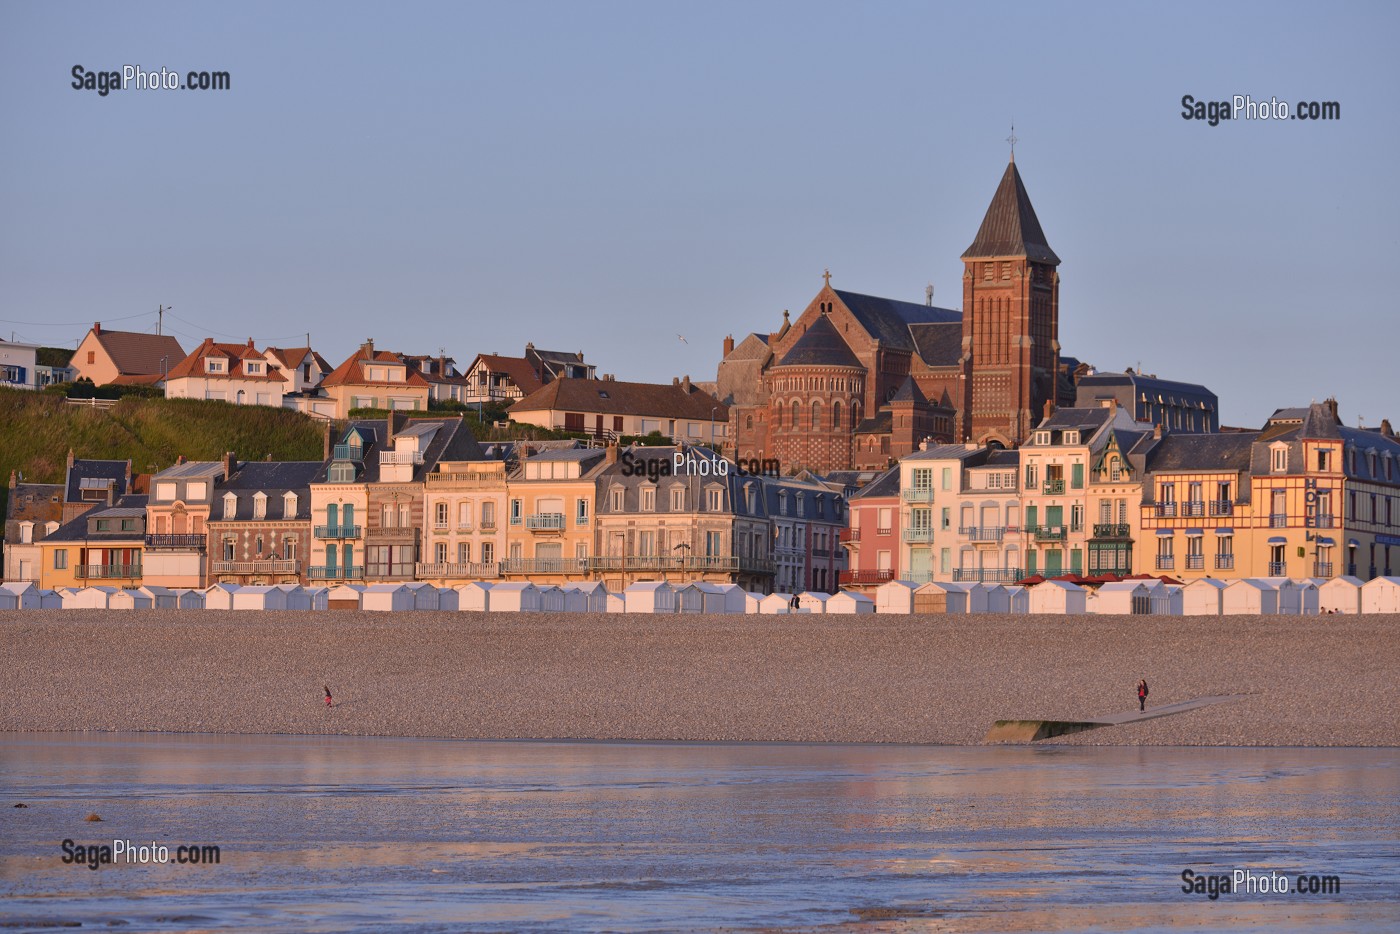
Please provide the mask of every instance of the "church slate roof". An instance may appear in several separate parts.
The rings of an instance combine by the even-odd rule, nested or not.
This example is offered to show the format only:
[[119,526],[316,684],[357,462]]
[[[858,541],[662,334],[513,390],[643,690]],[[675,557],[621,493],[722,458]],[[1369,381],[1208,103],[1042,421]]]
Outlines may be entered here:
[[999,257],[1025,257],[1031,261],[1057,265],[1061,262],[1048,244],[1016,166],[1011,161],[1005,172],[972,245],[962,254],[962,258]]
[[960,362],[962,350],[962,326],[960,321],[952,322],[913,324],[908,327],[914,343],[916,352],[926,365],[931,367],[954,366]]
[[906,376],[904,381],[891,399],[890,403],[901,402],[913,402],[917,405],[926,405],[928,401],[925,396],[911,376]]
[[796,342],[778,364],[778,366],[838,366],[864,368],[864,364],[859,360],[842,338],[834,325],[826,315],[820,315]]
[[832,289],[836,295],[872,337],[888,347],[909,351],[914,351],[914,342],[910,333],[910,326],[917,324],[959,322],[963,319],[960,311]]

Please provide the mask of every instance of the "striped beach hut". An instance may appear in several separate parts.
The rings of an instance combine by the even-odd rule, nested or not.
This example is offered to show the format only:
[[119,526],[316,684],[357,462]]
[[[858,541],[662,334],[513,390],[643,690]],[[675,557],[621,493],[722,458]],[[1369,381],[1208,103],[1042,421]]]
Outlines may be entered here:
[[490,593],[492,589],[492,584],[484,581],[472,581],[455,588],[458,594],[458,611],[484,612],[490,610]]
[[0,610],[15,610],[19,609],[19,599],[18,595],[5,588],[0,587]]
[[312,611],[323,611],[327,609],[329,604],[328,598],[329,592],[329,588],[324,586],[316,585],[312,585],[302,588],[306,595]]
[[609,592],[604,584],[600,582],[572,582],[565,585],[565,589],[581,595],[583,603],[581,612],[607,612]]
[[[48,593],[52,595],[53,591],[43,591],[34,583],[30,581],[11,582],[0,585],[0,589],[14,597],[16,602],[14,609],[33,610],[49,608],[44,605],[43,594]],[[54,595],[53,605],[61,606],[61,599]]]
[[181,610],[200,609],[205,609],[205,594],[202,590],[186,588],[177,588],[174,592],[176,599],[176,607]]
[[309,611],[313,608],[311,595],[308,590],[296,584],[280,584],[272,586],[284,594],[285,610]]
[[734,583],[721,583],[713,585],[723,593],[723,608],[720,612],[731,614],[745,614],[746,595],[742,586]]
[[419,611],[438,611],[440,607],[440,595],[437,587],[431,583],[417,581],[413,582],[404,582],[401,586],[410,593],[412,600],[412,609]]
[[1030,604],[1029,589],[1025,586],[1013,584],[1008,584],[1003,587],[1006,597],[1007,613],[1019,615],[1024,615],[1030,613]]
[[873,614],[875,610],[875,603],[867,595],[854,591],[843,591],[834,595],[826,603],[826,614]]
[[458,592],[455,588],[449,587],[440,587],[438,590],[438,610],[446,612],[455,612],[459,610],[459,603],[460,597]]
[[150,598],[152,609],[178,609],[178,594],[173,590],[165,587],[154,585],[144,585],[135,589]]
[[539,588],[540,612],[557,613],[565,611],[566,598],[563,589],[554,585],[546,585]]

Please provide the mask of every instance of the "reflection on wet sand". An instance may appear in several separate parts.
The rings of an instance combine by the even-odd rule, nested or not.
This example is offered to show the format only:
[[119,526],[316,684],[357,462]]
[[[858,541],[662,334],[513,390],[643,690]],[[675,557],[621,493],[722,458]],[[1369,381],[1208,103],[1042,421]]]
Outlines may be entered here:
[[[773,929],[860,926],[894,930],[1156,929],[1263,926],[1299,930],[1384,930],[1395,920],[1400,793],[1393,778],[1400,751],[1388,749],[1044,748],[467,742],[323,737],[31,734],[0,737],[0,890],[8,917],[99,926],[122,920],[139,929],[364,930],[469,926],[473,929]],[[1238,868],[1322,871],[1343,877],[1342,895],[1301,900],[1238,897],[1210,902],[1181,893],[1180,872],[1189,866],[1206,873]],[[94,872],[60,863],[58,841],[64,839],[218,843],[224,856],[219,866],[114,866]],[[101,812],[103,824],[82,823],[89,811]]]

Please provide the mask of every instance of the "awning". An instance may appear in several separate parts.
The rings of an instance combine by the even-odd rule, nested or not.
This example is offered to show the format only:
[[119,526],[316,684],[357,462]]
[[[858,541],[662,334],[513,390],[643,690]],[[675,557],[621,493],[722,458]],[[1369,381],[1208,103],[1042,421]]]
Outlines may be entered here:
[[1350,547],[1359,547],[1359,541],[1353,537],[1349,542]]
[[1323,536],[1317,539],[1318,544],[1321,546],[1332,547],[1335,543],[1332,538]]
[[1188,536],[1202,536],[1204,533],[1204,531],[1200,529],[1187,529],[1184,534]]
[[1217,528],[1215,531],[1216,535],[1221,536],[1234,535],[1234,528]]
[[1274,545],[1275,544],[1287,544],[1287,537],[1275,536],[1268,539],[1268,544]]
[[1172,536],[1174,534],[1173,530],[1163,529],[1159,529],[1155,532],[1157,536],[1168,537]]

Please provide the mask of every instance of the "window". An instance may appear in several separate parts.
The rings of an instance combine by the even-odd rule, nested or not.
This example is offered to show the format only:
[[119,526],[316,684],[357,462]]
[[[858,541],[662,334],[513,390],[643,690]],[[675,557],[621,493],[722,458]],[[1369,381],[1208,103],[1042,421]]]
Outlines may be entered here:
[[223,498],[224,519],[231,519],[235,517],[237,509],[237,496],[232,493],[227,493]]
[[288,536],[283,539],[283,557],[289,561],[295,561],[297,557],[297,540]]
[[89,366],[95,363],[95,351],[88,351],[86,361]]
[[298,495],[292,492],[286,492],[283,498],[283,519],[295,519],[298,507]]
[[1279,444],[1274,446],[1271,450],[1271,466],[1272,472],[1279,473],[1288,471],[1288,453],[1287,446],[1283,444]]
[[1025,488],[1030,491],[1036,486],[1037,478],[1037,468],[1035,464],[1027,464],[1025,471]]
[[434,520],[435,528],[444,529],[448,527],[448,504],[445,502],[437,502],[434,508]]
[[264,536],[260,534],[255,537],[255,555],[260,556],[263,554],[264,548]]
[[460,501],[458,505],[458,527],[466,529],[471,527],[471,505],[470,501]]
[[462,542],[458,544],[457,555],[457,563],[464,565],[471,563],[471,542]]
[[943,467],[941,473],[941,490],[948,491],[952,489],[952,468],[948,467]]
[[327,479],[329,483],[352,483],[355,479],[355,468],[353,464],[349,463],[338,463],[333,465],[329,468]]
[[640,510],[645,511],[655,511],[655,494],[656,490],[654,486],[645,486],[640,489]]
[[1063,435],[1062,443],[1066,445],[1078,445],[1080,442],[1080,433],[1077,431],[1065,431]]
[[486,501],[481,504],[481,524],[483,529],[494,529],[495,525],[494,508],[496,504],[492,501]]
[[510,499],[510,525],[516,526],[521,525],[523,509],[523,503],[521,499]]
[[446,564],[448,557],[448,547],[446,542],[437,542],[434,547],[434,562],[440,564]]
[[575,516],[577,525],[586,525],[589,521],[589,500],[585,498],[580,498],[576,500],[576,507]]
[[20,524],[20,540],[22,544],[30,544],[33,540],[33,532],[34,522],[25,522]]
[[222,543],[222,552],[224,561],[231,561],[235,560],[235,543],[233,539],[224,539]]
[[1048,431],[1037,431],[1034,436],[1034,443],[1037,445],[1049,445],[1051,442],[1051,433]]
[[136,531],[136,519],[121,519],[121,531]]
[[[55,549],[53,566],[55,570],[63,570],[68,568],[68,558],[67,549],[59,548],[61,549]],[[90,352],[89,357],[92,357]]]
[[941,509],[940,522],[940,528],[943,530],[948,530],[951,526],[951,511],[950,507],[944,507]]
[[1082,530],[1084,522],[1084,506],[1081,504],[1075,504],[1071,506],[1071,531],[1078,531]]
[[491,564],[494,560],[494,543],[490,542],[483,542],[481,548],[481,555],[483,563]]
[[177,496],[177,484],[173,482],[164,481],[157,484],[156,500],[160,502],[171,502],[175,500]]
[[109,531],[111,530],[111,524],[110,520],[100,519],[96,521],[96,531],[100,532]]
[[1317,471],[1322,472],[1329,472],[1329,463],[1330,449],[1326,448],[1319,448],[1317,451]]
[[619,513],[623,511],[625,507],[624,503],[625,495],[625,490],[620,487],[615,487],[610,489],[609,506],[610,510],[615,513]]
[[254,500],[253,519],[262,519],[266,518],[266,512],[267,496],[260,491],[254,495]]
[[1082,489],[1084,486],[1084,466],[1081,462],[1072,464],[1071,481],[1071,488],[1076,489]]
[[707,490],[707,509],[710,511],[719,511],[723,509],[724,496],[724,492],[722,488],[712,488]]
[[679,484],[671,488],[670,495],[670,510],[679,512],[685,510],[685,488]]

